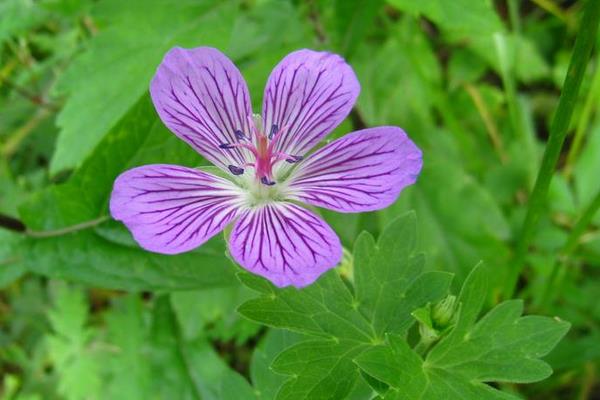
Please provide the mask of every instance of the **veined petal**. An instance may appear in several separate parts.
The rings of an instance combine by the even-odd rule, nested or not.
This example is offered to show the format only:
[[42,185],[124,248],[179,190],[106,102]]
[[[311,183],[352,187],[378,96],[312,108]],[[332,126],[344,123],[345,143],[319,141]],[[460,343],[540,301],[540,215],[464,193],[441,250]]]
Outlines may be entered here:
[[422,166],[422,154],[418,147],[410,140],[404,131],[397,127],[376,127],[353,132],[321,148],[298,165],[289,178],[286,191],[287,198],[342,212],[359,212],[376,210],[386,207],[395,201],[403,188],[415,182]]
[[239,188],[229,181],[198,170],[174,165],[157,164],[142,166],[126,171],[116,179],[110,201],[110,212],[114,218],[123,222],[129,229],[138,243],[147,250],[167,254],[174,254],[188,251],[199,246],[219,232],[238,215],[238,211],[243,203],[243,198]]
[[150,93],[156,109],[161,119],[168,128],[202,155],[216,165],[229,172],[228,165],[240,166],[247,162],[249,155],[247,151],[239,148],[231,149],[221,149],[220,145],[236,142],[236,130],[248,134],[249,128],[248,119],[252,114],[250,99],[246,83],[236,66],[223,54],[214,48],[204,47],[185,49],[175,47],[167,53],[159,66],[150,86]]
[[236,223],[229,239],[230,253],[238,263],[251,272],[265,277],[279,287],[290,286],[303,287],[312,283],[323,273],[337,264],[342,257],[342,248],[338,237],[326,223],[312,212],[290,203],[271,203],[244,212]]
[[263,121],[266,132],[271,132],[273,125],[285,131],[277,141],[276,149],[287,154],[299,156],[304,154],[343,121],[353,106],[360,91],[360,86],[353,70],[340,56],[326,52],[320,52],[304,49],[289,54],[275,67],[268,80],[265,90],[263,102]]

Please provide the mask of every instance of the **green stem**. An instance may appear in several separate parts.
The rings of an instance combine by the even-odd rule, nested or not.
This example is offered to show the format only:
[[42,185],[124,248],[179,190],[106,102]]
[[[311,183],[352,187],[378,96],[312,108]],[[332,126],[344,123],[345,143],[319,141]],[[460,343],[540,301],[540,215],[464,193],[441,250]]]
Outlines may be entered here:
[[60,236],[66,235],[66,234],[86,229],[99,225],[108,220],[110,218],[107,216],[101,216],[99,218],[74,225],[54,230],[40,231],[35,231],[29,230],[25,231],[25,235],[35,238],[44,238]]
[[549,185],[561,152],[576,102],[586,66],[596,39],[596,35],[600,18],[600,0],[588,0],[584,7],[582,19],[562,92],[560,96],[559,103],[550,128],[550,136],[544,152],[542,162],[533,191],[530,198],[525,219],[520,233],[514,260],[509,270],[504,293],[507,299],[512,297],[520,274],[524,268],[524,264],[529,246],[533,238],[538,221],[544,207]]
[[512,31],[518,33],[521,31],[521,27],[519,15],[519,5],[520,1],[516,0],[508,0],[509,19],[510,19]]

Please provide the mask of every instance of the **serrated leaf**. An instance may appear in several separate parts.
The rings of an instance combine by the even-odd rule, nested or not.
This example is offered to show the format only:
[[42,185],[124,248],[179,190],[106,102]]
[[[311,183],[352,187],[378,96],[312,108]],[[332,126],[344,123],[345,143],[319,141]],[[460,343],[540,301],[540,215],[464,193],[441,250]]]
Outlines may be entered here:
[[82,166],[78,168],[66,183],[50,187],[36,194],[19,208],[21,217],[28,227],[33,230],[56,229],[108,215],[108,202],[115,178],[122,172],[132,167],[150,163],[169,162],[187,166],[197,166],[203,162],[200,156],[165,128],[156,115],[150,99],[148,95],[142,97],[109,133]]
[[124,3],[118,0],[108,0],[98,4],[95,15],[101,20],[107,16],[108,26],[91,40],[87,48],[68,69],[59,83],[62,90],[69,93],[68,99],[57,119],[57,124],[61,129],[50,168],[51,173],[78,166],[90,153],[114,124],[147,92],[150,79],[165,52],[173,46],[194,47],[202,45],[224,48],[228,42],[236,11],[236,3],[210,0],[198,1],[185,1],[135,0]]
[[[148,163],[168,161],[184,165],[193,166],[203,161],[200,157],[165,128],[155,115],[148,96],[144,96],[120,123],[111,131],[94,152],[66,183],[49,187],[37,193],[19,209],[22,218],[30,230],[42,231],[68,228],[62,235],[40,239],[28,239],[21,247],[20,255],[24,263],[33,270],[42,274],[81,281],[96,286],[132,290],[161,289],[189,289],[229,285],[235,282],[235,269],[225,255],[225,243],[221,237],[216,237],[193,252],[172,256],[161,255],[145,251],[131,241],[129,233],[122,228],[113,227],[111,232],[80,229],[68,234],[68,229],[74,225],[96,220],[108,215],[108,203],[113,183],[118,174],[131,167]],[[119,231],[130,240],[126,242],[117,238]]]
[[301,341],[303,337],[301,335],[285,330],[269,330],[262,341],[253,353],[250,366],[250,374],[253,385],[258,396],[262,400],[273,400],[278,390],[287,379],[287,376],[276,373],[271,369],[271,365],[274,359],[285,349]]
[[278,373],[295,376],[283,385],[277,394],[277,399],[285,400],[308,399],[344,399],[358,378],[358,371],[351,360],[365,349],[366,345],[359,342],[347,340],[330,341],[324,340],[302,342],[285,350],[277,356],[272,365],[272,369]]
[[383,398],[388,399],[474,400],[481,399],[516,399],[516,397],[499,391],[485,384],[488,382],[509,382],[526,383],[542,380],[551,373],[550,367],[539,358],[547,354],[566,333],[570,325],[557,319],[537,316],[521,316],[523,310],[521,301],[507,301],[495,307],[480,320],[476,321],[483,304],[486,292],[485,270],[478,266],[471,273],[465,282],[459,298],[460,306],[458,321],[449,335],[431,349],[424,359],[410,348],[403,337],[396,335],[388,335],[388,345],[372,347],[357,357],[355,361],[365,372],[388,384],[392,388]]
[[351,288],[340,277],[335,270],[329,272],[312,285],[301,290],[293,288],[277,289],[268,283],[259,284],[262,278],[243,275],[243,283],[260,291],[261,296],[242,304],[238,310],[242,315],[267,325],[296,331],[318,338],[307,342],[303,342],[284,351],[272,365],[276,372],[294,376],[278,392],[277,399],[303,399],[328,398],[331,391],[335,393],[335,398],[343,398],[349,393],[360,375],[351,360],[369,346],[383,342],[386,333],[405,334],[413,322],[410,314],[415,308],[440,299],[447,293],[451,278],[450,274],[439,272],[422,273],[423,257],[414,253],[415,219],[413,213],[395,219],[384,231],[376,244],[370,235],[364,233],[357,242],[354,263],[355,281]]
[[81,400],[97,394],[101,386],[101,379],[97,356],[91,347],[91,340],[92,332],[86,326],[88,315],[88,305],[81,290],[67,286],[63,283],[55,285],[54,305],[49,314],[49,319],[54,333],[47,337],[47,341],[50,358],[54,363],[59,375],[58,391],[68,400]]
[[106,370],[106,378],[102,388],[102,394],[96,398],[107,398],[120,400],[157,399],[189,399],[220,400],[221,381],[235,373],[226,366],[209,343],[203,338],[187,341],[183,336],[174,311],[171,307],[169,296],[160,296],[154,301],[142,301],[139,295],[130,294],[114,299],[105,317],[108,327],[108,335],[102,337],[103,345],[98,347],[107,349],[102,367]]

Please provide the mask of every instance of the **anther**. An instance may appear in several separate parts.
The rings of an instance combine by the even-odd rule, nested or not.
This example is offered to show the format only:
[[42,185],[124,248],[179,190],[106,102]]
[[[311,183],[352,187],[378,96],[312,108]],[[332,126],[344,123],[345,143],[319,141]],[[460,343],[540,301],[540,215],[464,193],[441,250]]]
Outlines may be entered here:
[[219,145],[219,148],[224,149],[232,149],[235,148],[231,145],[233,144],[228,143],[223,143]]
[[295,155],[291,155],[286,159],[286,163],[287,162],[291,164],[301,161],[304,157],[303,156]]
[[247,138],[241,130],[236,130],[234,133],[236,138],[239,140],[247,140]]
[[240,167],[232,165],[229,165],[228,168],[233,175],[241,175],[244,173],[244,169]]
[[273,124],[271,127],[271,129],[268,137],[270,140],[273,139],[274,135],[276,134],[278,130],[278,126],[277,124]]
[[271,186],[275,185],[275,182],[271,181],[265,176],[263,176],[260,180],[262,184],[269,186]]

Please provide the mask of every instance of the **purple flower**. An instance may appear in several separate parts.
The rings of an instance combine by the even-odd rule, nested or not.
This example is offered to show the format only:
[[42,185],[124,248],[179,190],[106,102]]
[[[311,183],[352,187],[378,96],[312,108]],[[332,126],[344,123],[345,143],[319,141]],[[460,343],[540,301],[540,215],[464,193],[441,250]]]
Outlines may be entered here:
[[142,248],[159,253],[176,254],[196,248],[234,222],[229,241],[229,250],[233,258],[247,270],[265,277],[280,287],[291,285],[302,287],[310,284],[341,260],[342,250],[339,238],[320,216],[296,204],[300,202],[345,213],[371,211],[386,207],[395,201],[403,188],[415,182],[422,165],[421,152],[399,127],[378,127],[353,132],[307,155],[311,149],[348,116],[361,88],[352,69],[341,57],[331,53],[301,50],[289,54],[278,64],[269,77],[264,94],[262,116],[253,114],[246,84],[239,71],[229,59],[216,49],[201,47],[193,49],[174,48],[166,54],[151,83],[150,92],[159,117],[177,136],[222,170],[218,175],[180,166],[160,164],[137,167],[121,174],[115,182],[110,204],[111,215],[126,225]]

